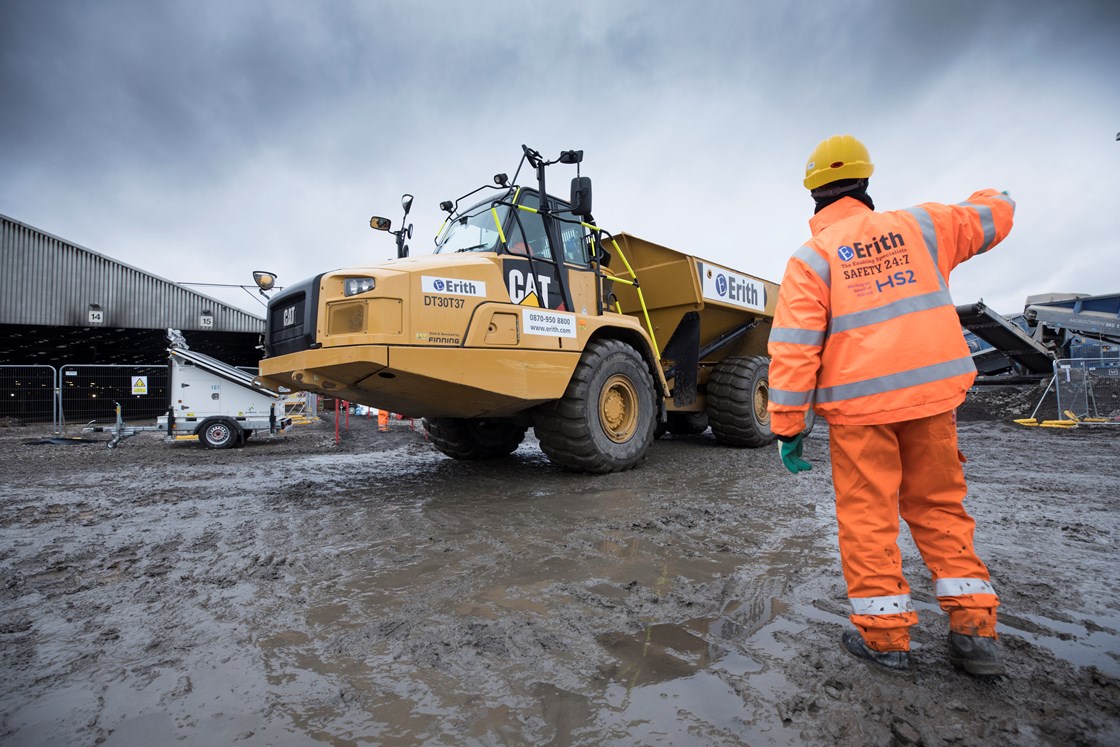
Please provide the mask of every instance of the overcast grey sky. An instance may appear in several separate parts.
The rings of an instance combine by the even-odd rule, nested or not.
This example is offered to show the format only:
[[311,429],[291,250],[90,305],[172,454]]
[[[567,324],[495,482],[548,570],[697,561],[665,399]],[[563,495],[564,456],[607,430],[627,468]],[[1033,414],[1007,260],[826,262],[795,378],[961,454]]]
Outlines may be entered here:
[[[801,184],[806,156],[824,136],[850,132],[867,143],[877,167],[869,190],[881,210],[929,201],[958,202],[983,186],[1008,190],[1018,202],[1015,230],[996,251],[958,267],[950,283],[957,304],[980,299],[1004,313],[1018,312],[1028,294],[1065,290],[1094,294],[1120,291],[1117,203],[1120,180],[1120,1],[992,1],[675,2],[626,0],[539,2],[228,0],[0,0],[0,213],[172,280],[248,284],[252,269],[272,269],[284,285],[328,269],[379,262],[394,256],[392,238],[367,228],[371,213],[399,219],[401,193],[415,194],[413,255],[427,253],[442,216],[437,205],[516,167],[524,142],[550,156],[570,147],[585,150],[584,174],[594,178],[596,219],[612,232],[624,231],[776,281],[788,257],[807,238],[812,202]],[[262,311],[247,294],[206,291],[251,310]],[[552,184],[565,194],[568,173],[555,172]]]

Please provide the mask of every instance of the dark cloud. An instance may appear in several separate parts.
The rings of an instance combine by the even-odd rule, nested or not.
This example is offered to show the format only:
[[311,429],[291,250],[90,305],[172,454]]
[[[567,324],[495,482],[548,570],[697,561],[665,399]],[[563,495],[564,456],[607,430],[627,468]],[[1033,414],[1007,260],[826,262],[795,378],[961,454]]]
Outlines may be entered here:
[[[514,169],[521,142],[546,150],[586,148],[599,202],[626,228],[735,260],[739,235],[750,232],[762,274],[779,275],[784,254],[801,240],[808,204],[796,174],[816,140],[839,131],[855,131],[875,147],[877,200],[890,207],[907,200],[959,199],[988,180],[1013,182],[1024,194],[1027,226],[1031,199],[1066,205],[1120,150],[1112,138],[1120,125],[1113,75],[1119,68],[1120,2],[786,2],[595,0],[568,3],[416,0],[407,3],[263,1],[135,2],[131,0],[8,1],[0,27],[0,211],[116,256],[149,268],[178,248],[177,263],[193,262],[197,273],[223,271],[215,257],[262,252],[289,273],[312,274],[307,246],[339,263],[369,255],[368,212],[391,210],[402,190],[417,193],[418,248],[439,219],[436,203],[467,191],[496,171]],[[1063,233],[1099,234],[1092,209]]]

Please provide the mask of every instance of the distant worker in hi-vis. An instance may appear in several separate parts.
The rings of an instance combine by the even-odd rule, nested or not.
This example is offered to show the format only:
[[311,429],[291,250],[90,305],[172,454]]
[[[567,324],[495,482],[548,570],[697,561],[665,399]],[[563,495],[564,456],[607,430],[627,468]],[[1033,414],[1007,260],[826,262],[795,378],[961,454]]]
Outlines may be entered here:
[[994,247],[1010,233],[1015,205],[1007,194],[985,188],[958,205],[927,203],[903,210],[876,213],[866,188],[874,168],[865,146],[849,134],[824,139],[809,156],[804,181],[817,205],[810,223],[812,238],[791,256],[783,277],[768,347],[772,360],[769,375],[771,424],[784,466],[794,473],[812,468],[803,458],[802,432],[809,406],[828,423],[842,566],[856,631],[846,631],[841,640],[847,652],[889,669],[904,670],[910,666],[910,627],[918,622],[897,543],[901,514],[932,575],[935,595],[949,618],[948,657],[954,666],[976,676],[1003,674],[996,646],[996,609],[999,603],[986,567],[973,549],[974,522],[965,509],[964,455],[958,449],[955,414],[977,374],[946,283],[953,267]]

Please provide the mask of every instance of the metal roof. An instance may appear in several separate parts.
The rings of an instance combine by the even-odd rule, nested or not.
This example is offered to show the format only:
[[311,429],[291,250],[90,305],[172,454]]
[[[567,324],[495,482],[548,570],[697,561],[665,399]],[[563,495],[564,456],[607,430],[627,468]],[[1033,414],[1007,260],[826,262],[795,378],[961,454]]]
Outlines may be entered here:
[[55,236],[0,214],[0,324],[123,329],[177,329],[190,331],[262,333],[265,320],[243,310]]

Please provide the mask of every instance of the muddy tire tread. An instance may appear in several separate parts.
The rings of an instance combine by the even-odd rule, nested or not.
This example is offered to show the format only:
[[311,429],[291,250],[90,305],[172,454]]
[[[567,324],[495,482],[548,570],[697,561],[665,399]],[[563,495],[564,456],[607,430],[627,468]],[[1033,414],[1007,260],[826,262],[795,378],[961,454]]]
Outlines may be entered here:
[[[542,450],[554,464],[570,471],[603,474],[631,469],[637,465],[654,439],[657,412],[653,377],[641,355],[632,347],[618,340],[606,339],[589,342],[575,370],[563,397],[557,401],[540,406],[535,413],[534,428]],[[597,422],[598,392],[591,392],[596,375],[601,367],[613,364],[625,359],[634,374],[634,383],[640,392],[649,394],[644,413],[640,415],[638,431],[629,443],[613,450],[618,454],[606,454],[596,443],[596,436],[592,423]]]
[[527,427],[519,426],[508,420],[496,419],[441,418],[423,418],[423,426],[430,440],[439,451],[452,458],[463,460],[481,460],[505,457],[515,451],[524,439]]
[[707,412],[713,435],[722,443],[730,446],[756,448],[772,443],[774,439],[768,423],[759,423],[754,413],[754,383],[759,375],[768,377],[769,359],[760,356],[729,357],[715,366],[707,386]]

